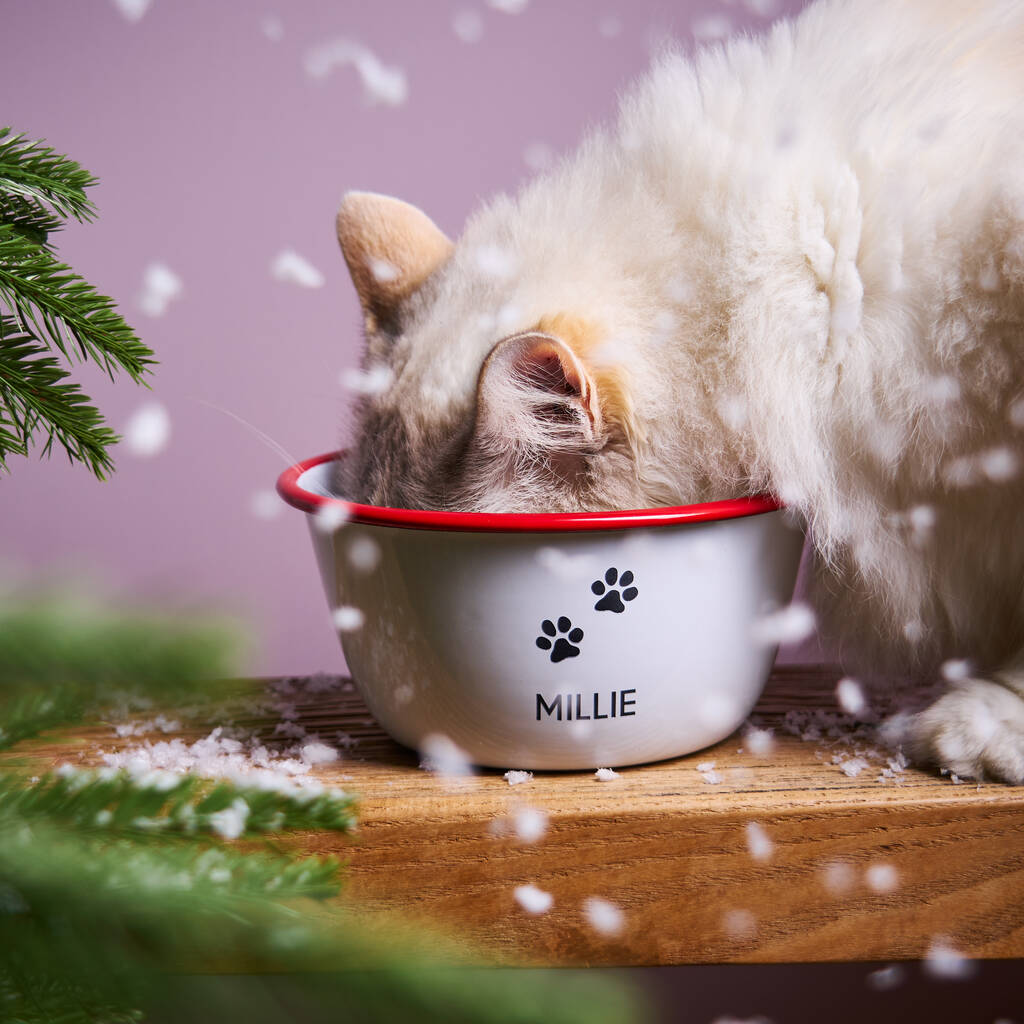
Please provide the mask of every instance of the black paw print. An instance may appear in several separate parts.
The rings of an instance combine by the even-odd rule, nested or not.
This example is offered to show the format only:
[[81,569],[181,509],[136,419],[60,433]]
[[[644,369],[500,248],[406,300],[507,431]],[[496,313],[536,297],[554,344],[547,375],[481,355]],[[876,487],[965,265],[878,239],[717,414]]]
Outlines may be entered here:
[[595,609],[599,611],[609,610],[618,613],[624,612],[625,608],[623,601],[630,602],[638,596],[638,589],[631,585],[635,579],[631,571],[624,571],[620,577],[617,569],[613,567],[608,569],[605,574],[604,581],[598,580],[593,583],[591,588],[594,594],[601,596],[595,605]]
[[583,630],[578,627],[573,628],[571,620],[565,616],[561,616],[557,621],[557,632],[568,635],[557,637],[552,645],[552,640],[556,635],[556,626],[551,620],[545,619],[541,627],[545,636],[539,636],[536,640],[537,646],[543,650],[551,650],[550,661],[559,662],[567,658],[579,656],[580,648],[575,645],[580,643],[584,636]]

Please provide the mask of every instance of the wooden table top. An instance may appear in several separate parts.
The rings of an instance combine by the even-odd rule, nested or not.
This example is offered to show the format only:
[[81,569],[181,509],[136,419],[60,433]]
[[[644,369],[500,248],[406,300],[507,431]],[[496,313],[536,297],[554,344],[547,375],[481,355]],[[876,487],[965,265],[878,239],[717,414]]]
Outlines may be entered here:
[[[479,943],[501,961],[534,964],[666,964],[732,962],[880,961],[964,956],[992,958],[1024,956],[1024,790],[993,783],[964,782],[903,766],[877,744],[870,728],[841,714],[833,695],[838,672],[823,666],[777,667],[750,722],[759,732],[742,731],[703,752],[656,764],[618,769],[611,781],[600,781],[593,772],[535,772],[527,782],[511,786],[500,770],[483,769],[466,778],[443,778],[419,768],[419,756],[386,738],[348,680],[294,680],[274,689],[287,691],[288,719],[326,743],[345,742],[341,759],[315,767],[315,777],[358,794],[360,825],[354,838],[327,833],[292,833],[286,841],[301,853],[337,853],[349,861],[345,901],[368,912],[392,911],[443,926]],[[68,738],[36,742],[34,749],[46,762],[94,763],[100,746],[107,751],[137,740],[114,739],[109,726],[95,726]],[[280,704],[233,714],[236,725],[272,741],[281,720]],[[550,909],[532,914],[522,903],[547,901],[532,890],[551,895]],[[187,740],[208,734],[209,722],[180,731]]]

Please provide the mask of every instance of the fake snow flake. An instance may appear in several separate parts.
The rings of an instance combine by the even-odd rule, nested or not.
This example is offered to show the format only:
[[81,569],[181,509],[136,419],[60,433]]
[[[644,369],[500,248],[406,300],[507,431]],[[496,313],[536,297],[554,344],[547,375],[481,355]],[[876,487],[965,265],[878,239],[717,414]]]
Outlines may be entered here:
[[1020,468],[1020,463],[1016,453],[1006,446],[994,448],[982,453],[979,457],[981,471],[991,482],[998,483],[1005,482],[1017,476]]
[[471,9],[463,9],[454,14],[451,24],[453,32],[463,42],[469,44],[478,42],[483,37],[484,26],[482,17],[478,11]]
[[244,832],[245,824],[249,814],[249,805],[239,797],[229,807],[209,815],[210,826],[213,830],[226,839],[236,839]]
[[278,517],[282,508],[282,502],[276,492],[269,490],[262,490],[251,494],[249,506],[251,514],[256,518],[264,520],[271,520]]
[[918,547],[922,547],[930,538],[936,522],[936,513],[934,507],[926,504],[922,504],[911,507],[906,514],[906,519],[911,531],[911,541]]
[[407,98],[408,88],[406,76],[402,68],[386,65],[365,46],[349,39],[340,38],[326,42],[306,52],[304,60],[305,70],[310,77],[317,80],[325,80],[335,68],[348,65],[354,66],[363,86],[364,96],[368,103],[395,106],[403,104]]
[[598,30],[601,36],[607,39],[612,39],[618,37],[621,33],[623,28],[622,21],[614,15],[605,15],[599,19],[598,26]]
[[349,543],[347,550],[347,555],[350,563],[356,570],[366,573],[373,571],[379,563],[381,554],[380,547],[372,538],[365,536],[358,536]]
[[959,400],[961,396],[961,389],[959,383],[955,377],[943,374],[926,380],[921,390],[923,397],[931,403],[940,406],[949,405]]
[[771,18],[780,12],[780,4],[779,0],[743,0],[743,5],[752,13],[765,18]]
[[608,768],[598,768],[595,772],[595,778],[599,781],[606,782],[613,781],[619,777],[619,775],[614,769]]
[[553,905],[553,896],[531,884],[518,886],[514,890],[514,897],[521,907],[529,914],[536,915],[546,913]]
[[1007,409],[1007,416],[1012,426],[1018,429],[1024,429],[1024,396],[1014,400]]
[[711,785],[716,785],[720,784],[724,781],[724,777],[718,772],[712,769],[701,773],[702,778],[705,783]]
[[144,16],[151,4],[151,0],[114,0],[114,4],[118,9],[124,19],[130,22],[138,22]]
[[400,275],[400,271],[398,267],[388,261],[377,258],[371,258],[370,263],[370,271],[375,280],[379,283],[389,283],[397,280]]
[[625,924],[625,917],[620,907],[608,901],[598,897],[588,897],[583,904],[583,909],[587,922],[594,930],[603,935],[612,936],[621,933]]
[[541,171],[551,166],[554,160],[554,152],[550,146],[543,142],[534,141],[527,144],[523,151],[523,159],[526,165],[533,171]]
[[314,516],[314,523],[318,531],[327,534],[332,533],[344,524],[349,521],[351,513],[349,507],[342,501],[331,501],[320,506]]
[[852,866],[840,861],[827,864],[822,871],[822,881],[826,889],[834,894],[841,894],[850,890],[855,883],[855,874]]
[[485,276],[501,280],[510,278],[518,268],[519,262],[515,254],[507,248],[491,243],[487,243],[477,247],[473,254],[474,263],[478,271]]
[[967,660],[959,659],[951,659],[942,663],[940,671],[944,679],[949,682],[959,682],[968,678],[971,672],[971,665]]
[[727,16],[720,14],[710,14],[694,19],[690,26],[694,38],[700,42],[723,39],[729,35],[732,30],[731,20]]
[[815,628],[815,617],[813,611],[805,604],[794,602],[788,606],[766,615],[755,621],[752,631],[756,642],[769,646],[798,643],[811,636]]
[[332,614],[332,618],[335,628],[343,632],[349,632],[361,629],[365,622],[364,613],[358,608],[351,606],[343,605],[335,609]]
[[584,554],[572,555],[554,547],[546,546],[539,549],[535,557],[539,564],[554,576],[562,580],[571,581],[579,580],[591,575],[594,570],[594,557]]
[[746,425],[748,418],[748,409],[746,400],[741,395],[729,394],[719,396],[715,403],[718,414],[727,427],[735,431],[739,431]]
[[512,15],[520,14],[525,10],[528,5],[529,0],[487,0],[488,5],[493,9]]
[[752,938],[756,932],[757,925],[755,916],[749,911],[745,909],[733,909],[726,912],[723,916],[723,929],[729,937],[735,940],[739,940]]
[[976,965],[953,947],[946,938],[935,938],[931,944],[926,954],[924,966],[924,971],[934,978],[938,978],[950,980],[965,980],[969,978],[975,973]]
[[712,693],[703,698],[696,710],[697,716],[701,723],[710,729],[715,730],[725,729],[736,722],[738,710],[738,706],[735,699],[724,694],[718,694]]
[[771,859],[774,849],[774,844],[761,825],[755,822],[749,822],[746,827],[746,841],[748,850],[752,858],[759,861],[765,861]]
[[865,873],[865,881],[871,890],[878,893],[887,893],[895,891],[899,884],[899,873],[893,865],[884,863],[877,863],[869,866]]
[[845,677],[836,684],[836,698],[839,705],[845,713],[853,717],[859,716],[868,706],[863,691],[859,682],[853,678]]
[[420,745],[421,767],[425,770],[440,777],[454,779],[461,778],[472,774],[472,767],[467,754],[448,737],[442,734],[434,733],[423,738]]
[[715,761],[705,761],[697,764],[696,769],[697,771],[702,773],[714,770],[716,763]]
[[267,39],[273,42],[278,42],[283,38],[284,32],[284,27],[281,18],[275,15],[270,14],[263,17],[260,22],[260,27],[263,34]]
[[904,970],[898,965],[890,965],[890,966],[872,971],[866,976],[866,984],[876,991],[889,991],[899,986],[904,981]]
[[278,281],[295,284],[307,288],[321,288],[325,282],[324,276],[319,270],[303,257],[293,250],[287,249],[281,251],[275,258],[271,266],[271,275]]
[[128,421],[124,428],[125,445],[136,456],[147,458],[159,454],[167,445],[170,435],[170,417],[165,407],[160,402],[148,402],[137,409]]
[[507,781],[509,786],[514,786],[526,783],[533,779],[533,773],[529,771],[517,770],[510,770],[505,772],[503,778]]
[[512,818],[513,829],[518,839],[524,843],[535,843],[543,836],[547,829],[548,821],[548,815],[544,812],[534,808],[524,807],[516,811]]
[[382,364],[378,364],[365,369],[349,368],[342,371],[340,379],[343,387],[358,394],[373,396],[383,394],[393,382],[393,374],[390,368]]
[[869,765],[865,759],[858,757],[843,759],[836,762],[840,770],[848,777],[854,778],[861,774]]
[[152,317],[159,317],[164,315],[171,301],[179,296],[183,289],[183,284],[179,276],[163,263],[152,263],[145,268],[143,275],[143,285],[138,297],[138,304],[143,313]]
[[332,762],[337,760],[339,755],[336,749],[318,742],[306,743],[301,749],[300,754],[303,761],[310,766]]
[[752,727],[744,734],[744,741],[746,749],[755,756],[768,756],[774,749],[775,744],[773,732],[769,729],[763,729]]

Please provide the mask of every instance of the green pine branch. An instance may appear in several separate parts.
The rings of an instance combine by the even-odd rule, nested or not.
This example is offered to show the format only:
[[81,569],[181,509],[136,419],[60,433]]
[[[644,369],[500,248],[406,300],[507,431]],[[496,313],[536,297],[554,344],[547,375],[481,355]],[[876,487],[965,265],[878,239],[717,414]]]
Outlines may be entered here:
[[81,359],[97,362],[113,380],[116,368],[124,369],[136,384],[154,361],[152,352],[138,338],[116,310],[112,299],[102,295],[44,248],[30,241],[8,225],[0,224],[0,297],[19,318],[26,329],[32,327],[67,357],[69,344],[76,346]]
[[92,220],[96,212],[94,206],[85,194],[85,190],[96,183],[96,179],[76,162],[46,146],[42,142],[27,140],[24,134],[13,134],[11,127],[0,127],[0,192],[22,197],[39,204],[51,206],[61,217],[72,217],[81,222]]
[[217,835],[238,838],[291,829],[349,831],[355,827],[354,798],[336,788],[311,793],[298,786],[291,790],[270,789],[224,781],[214,783],[194,775],[182,775],[156,770],[137,777],[112,769],[66,769],[26,786],[15,777],[0,778],[0,821],[5,815],[69,825],[81,829],[115,833]]
[[210,679],[232,677],[242,645],[242,635],[226,621],[157,617],[143,613],[115,614],[71,600],[44,597],[0,605],[0,750],[57,725],[75,722],[110,705],[129,701],[170,702],[210,700]]
[[7,470],[6,456],[26,456],[37,431],[45,436],[42,455],[49,455],[55,442],[61,445],[72,462],[82,462],[101,480],[114,467],[107,449],[120,440],[78,385],[67,382],[68,373],[50,353],[54,349],[66,358],[97,363],[111,379],[121,370],[139,385],[155,361],[152,351],[140,341],[107,296],[101,294],[53,254],[49,239],[68,216],[83,222],[92,219],[96,211],[84,191],[96,182],[79,164],[39,143],[0,127],[0,470]]
[[6,455],[26,455],[30,441],[38,428],[48,434],[42,453],[48,456],[55,441],[64,448],[70,460],[84,462],[100,480],[114,467],[107,448],[119,440],[118,435],[104,425],[104,419],[76,383],[66,383],[69,374],[33,334],[23,329],[15,318],[0,313],[0,460],[0,469],[6,469]]

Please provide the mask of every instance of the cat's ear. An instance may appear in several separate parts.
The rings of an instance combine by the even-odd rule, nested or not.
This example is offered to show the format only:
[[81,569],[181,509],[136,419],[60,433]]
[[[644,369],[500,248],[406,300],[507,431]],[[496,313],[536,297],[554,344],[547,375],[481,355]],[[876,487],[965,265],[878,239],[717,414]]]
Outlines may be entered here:
[[576,450],[592,445],[601,433],[601,411],[595,382],[584,364],[567,344],[552,336],[536,332],[529,332],[499,341],[484,363],[478,384],[477,403],[477,428],[492,436],[542,449]]
[[395,323],[400,303],[422,285],[429,276],[449,259],[454,247],[445,234],[419,209],[396,198],[368,192],[349,192],[344,197],[336,219],[337,234],[343,254],[362,306],[369,330]]

